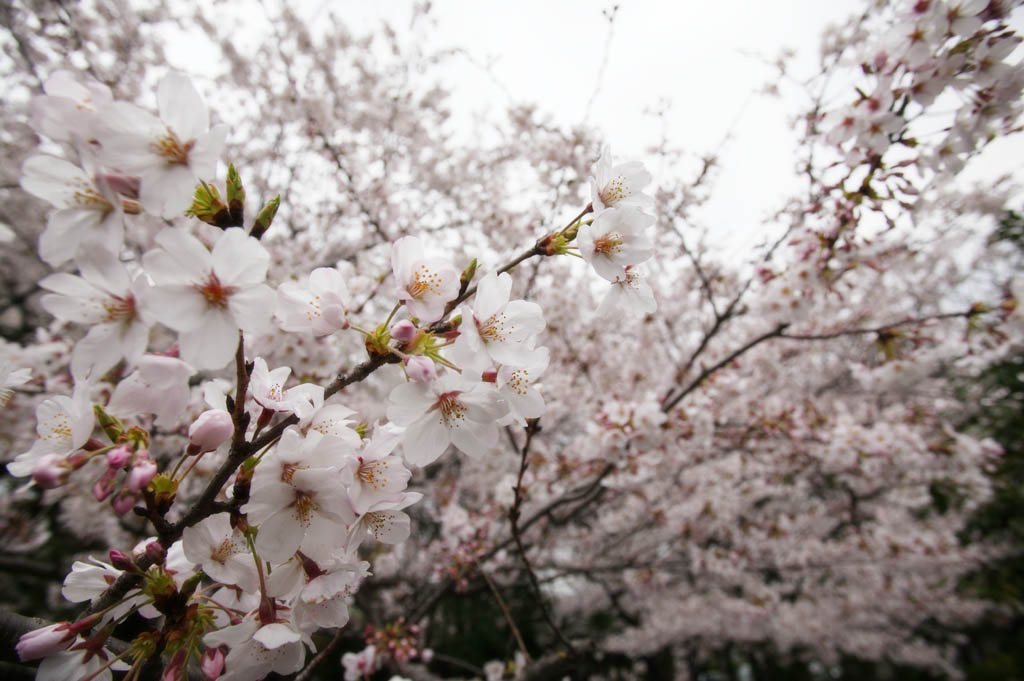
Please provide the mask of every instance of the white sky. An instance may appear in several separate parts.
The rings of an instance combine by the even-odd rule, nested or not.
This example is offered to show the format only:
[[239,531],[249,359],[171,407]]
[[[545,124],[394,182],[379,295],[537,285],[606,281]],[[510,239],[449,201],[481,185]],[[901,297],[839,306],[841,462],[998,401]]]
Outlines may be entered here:
[[[513,3],[494,0],[433,0],[431,14],[437,21],[429,49],[461,48],[465,54],[450,61],[445,76],[453,94],[454,120],[470,122],[474,116],[495,115],[512,103],[535,103],[565,126],[586,123],[600,130],[618,159],[645,159],[645,149],[665,136],[672,145],[699,156],[718,150],[726,133],[732,136],[719,157],[720,169],[713,197],[702,217],[712,229],[712,241],[737,255],[745,242],[757,239],[764,223],[801,184],[794,170],[795,141],[793,116],[806,109],[806,102],[755,96],[775,75],[769,64],[786,47],[797,51],[790,75],[808,78],[816,69],[821,33],[828,24],[842,22],[864,10],[865,0],[733,0],[727,3],[704,0],[620,0],[607,53],[607,65],[601,73],[609,25],[603,13],[615,4],[610,0],[519,0]],[[357,36],[373,31],[386,19],[400,31],[409,24],[411,3],[357,0],[302,0],[296,10],[313,24],[338,15]],[[974,161],[966,174],[974,180],[1019,167],[1024,153],[1024,136],[1018,135],[999,150]],[[195,61],[194,47],[171,45],[171,60]],[[676,169],[650,168],[656,177],[680,175]],[[667,107],[663,124],[649,113]]]
[[[666,136],[671,144],[699,156],[717,150],[730,128],[733,136],[721,155],[721,171],[707,216],[714,223],[715,241],[726,247],[737,238],[746,239],[799,183],[794,172],[794,139],[790,117],[802,108],[797,103],[752,96],[773,78],[773,69],[766,65],[785,47],[798,51],[797,73],[807,76],[816,68],[821,32],[828,23],[844,21],[864,6],[861,0],[741,0],[720,3],[703,0],[622,0],[616,13],[605,69],[600,73],[610,24],[603,14],[615,4],[606,0],[521,0],[516,2],[436,0],[431,7],[438,24],[433,47],[461,47],[465,52],[448,73],[457,115],[466,116],[516,103],[533,102],[563,125],[586,123],[599,129],[619,159],[644,158],[644,150]],[[311,4],[307,16],[324,19],[330,11],[343,18],[356,34],[372,29],[384,18],[401,27],[409,24],[406,4],[330,0]],[[663,124],[648,113],[669,107]],[[586,109],[596,91],[589,115]]]

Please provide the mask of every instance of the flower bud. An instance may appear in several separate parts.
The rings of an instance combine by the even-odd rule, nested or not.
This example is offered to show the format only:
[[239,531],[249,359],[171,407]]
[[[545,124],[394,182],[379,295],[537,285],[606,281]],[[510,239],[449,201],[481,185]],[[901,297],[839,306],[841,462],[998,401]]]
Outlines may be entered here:
[[16,646],[16,651],[21,661],[25,662],[46,657],[67,649],[76,638],[75,633],[67,630],[69,622],[61,622],[31,631],[21,636]]
[[234,427],[231,415],[226,411],[218,409],[204,411],[189,427],[189,440],[191,445],[198,449],[197,453],[212,451],[233,435]]
[[129,462],[133,455],[133,451],[130,445],[126,444],[122,444],[112,449],[106,453],[107,466],[113,469],[119,469]]
[[395,339],[401,342],[406,343],[412,340],[416,333],[416,327],[409,319],[404,319],[395,323],[390,329],[390,336]]
[[406,359],[406,372],[410,378],[422,384],[430,384],[437,378],[436,369],[433,361],[426,357],[420,356],[411,356]]
[[138,570],[132,558],[132,557],[117,549],[111,549],[109,553],[110,564],[116,569],[129,572],[135,572]]
[[165,548],[156,540],[152,540],[146,544],[144,553],[147,559],[152,563],[156,565],[160,565],[164,563],[167,553]]
[[157,467],[155,463],[147,458],[136,461],[129,473],[125,482],[125,488],[132,492],[141,492],[150,482],[155,476],[157,472]]
[[135,495],[124,491],[121,491],[112,501],[112,507],[118,515],[125,515],[134,507],[138,499]]
[[114,469],[108,467],[101,476],[94,484],[93,489],[94,498],[98,501],[103,501],[113,492],[113,488],[112,484],[116,475],[118,469]]
[[225,657],[220,648],[208,648],[201,657],[201,670],[208,681],[215,681],[221,674],[224,667]]
[[66,464],[64,457],[58,454],[50,454],[43,456],[35,462],[32,472],[32,478],[37,485],[44,489],[50,489],[58,487],[66,483],[71,470]]

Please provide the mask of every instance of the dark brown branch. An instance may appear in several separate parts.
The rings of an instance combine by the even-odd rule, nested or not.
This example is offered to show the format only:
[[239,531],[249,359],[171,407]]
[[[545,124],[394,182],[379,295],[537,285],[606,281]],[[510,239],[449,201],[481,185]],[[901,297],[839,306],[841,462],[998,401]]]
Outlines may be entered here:
[[294,681],[307,681],[311,676],[317,666],[322,663],[325,658],[337,649],[344,637],[345,627],[340,627],[337,631],[331,641],[320,651],[314,656],[300,673],[295,677]]

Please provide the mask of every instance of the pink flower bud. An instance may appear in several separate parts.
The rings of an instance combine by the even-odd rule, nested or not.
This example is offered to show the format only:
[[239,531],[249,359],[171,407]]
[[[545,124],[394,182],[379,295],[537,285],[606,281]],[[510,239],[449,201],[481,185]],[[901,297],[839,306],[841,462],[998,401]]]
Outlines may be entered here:
[[136,572],[137,568],[131,556],[128,555],[119,550],[113,549],[109,553],[110,563],[115,569],[131,572]]
[[160,681],[183,681],[184,677],[184,667],[186,659],[186,649],[182,648],[172,658],[165,668]]
[[67,465],[63,456],[56,454],[49,454],[41,457],[35,464],[32,471],[32,478],[37,485],[44,489],[50,489],[58,487],[66,483],[71,470]]
[[112,506],[116,513],[123,516],[132,510],[138,500],[138,497],[131,493],[121,491],[112,501]]
[[157,472],[157,467],[154,462],[146,458],[135,463],[129,473],[126,479],[125,484],[126,489],[132,492],[141,492],[150,482],[155,476]]
[[189,427],[189,436],[190,444],[195,445],[202,452],[212,451],[233,435],[234,427],[231,416],[227,411],[216,409],[204,411]]
[[389,332],[391,337],[403,343],[411,341],[414,337],[417,330],[414,324],[406,318],[397,322],[391,327]]
[[112,484],[118,470],[108,467],[101,476],[94,484],[93,489],[93,494],[97,501],[103,501],[113,492],[113,488]]
[[420,356],[411,356],[406,359],[406,372],[411,379],[423,384],[430,384],[437,378],[436,369],[433,361],[426,357]]
[[73,632],[67,630],[69,622],[61,622],[49,626],[31,631],[21,636],[15,647],[21,661],[25,662],[46,657],[67,649],[77,637]]
[[128,444],[122,444],[112,449],[106,453],[107,464],[110,468],[119,469],[129,462],[133,454],[133,448]]
[[152,563],[158,565],[162,565],[166,557],[166,550],[158,541],[154,540],[147,543],[145,549],[145,557]]
[[201,669],[205,677],[210,681],[215,681],[221,674],[224,667],[225,657],[220,648],[208,648],[201,657]]

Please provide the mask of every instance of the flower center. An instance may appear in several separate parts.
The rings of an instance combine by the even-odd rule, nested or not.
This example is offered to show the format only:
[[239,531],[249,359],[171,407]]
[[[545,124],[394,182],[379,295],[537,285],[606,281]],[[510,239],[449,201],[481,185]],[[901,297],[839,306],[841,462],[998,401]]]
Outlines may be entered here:
[[106,314],[103,319],[104,322],[121,322],[127,325],[136,318],[136,310],[134,297],[130,294],[124,298],[117,296],[111,296],[103,305]]
[[487,319],[483,324],[477,323],[478,333],[485,342],[490,341],[503,342],[507,339],[509,332],[513,330],[515,326],[507,328],[505,322],[507,318],[504,313],[498,313]]
[[215,273],[211,272],[204,284],[196,286],[197,290],[204,296],[208,304],[212,307],[223,309],[227,307],[228,298],[237,291],[237,287],[224,286],[219,280]]
[[612,206],[629,196],[631,193],[625,182],[625,177],[620,175],[609,182],[599,194],[601,201],[607,206]]
[[211,558],[222,565],[226,564],[227,560],[236,552],[231,538],[226,538],[211,554]]
[[360,457],[360,464],[357,470],[357,477],[363,483],[371,487],[376,491],[380,489],[385,483],[384,477],[387,467],[387,463],[381,460],[365,462]]
[[169,164],[187,165],[189,153],[196,143],[195,139],[182,143],[174,132],[168,129],[166,135],[151,145],[152,150]]
[[406,287],[407,292],[414,298],[418,299],[427,293],[431,293],[435,295],[440,295],[440,290],[441,280],[440,275],[432,271],[426,265],[422,264],[414,270],[412,280]]
[[39,434],[40,439],[60,441],[70,441],[72,437],[72,433],[68,417],[64,414],[59,414],[50,420],[43,429],[43,432]]
[[439,396],[432,408],[441,411],[441,419],[446,427],[451,427],[458,424],[458,421],[463,420],[467,408],[457,400],[460,391],[449,391]]
[[506,384],[506,386],[511,388],[516,393],[520,396],[525,396],[529,385],[529,375],[527,371],[522,369],[513,371]]
[[319,507],[313,499],[311,495],[305,492],[296,492],[295,500],[293,504],[295,517],[302,526],[308,529],[310,525],[312,515]]
[[610,255],[620,251],[623,243],[622,237],[617,233],[610,233],[595,239],[594,244],[595,253],[606,255]]

